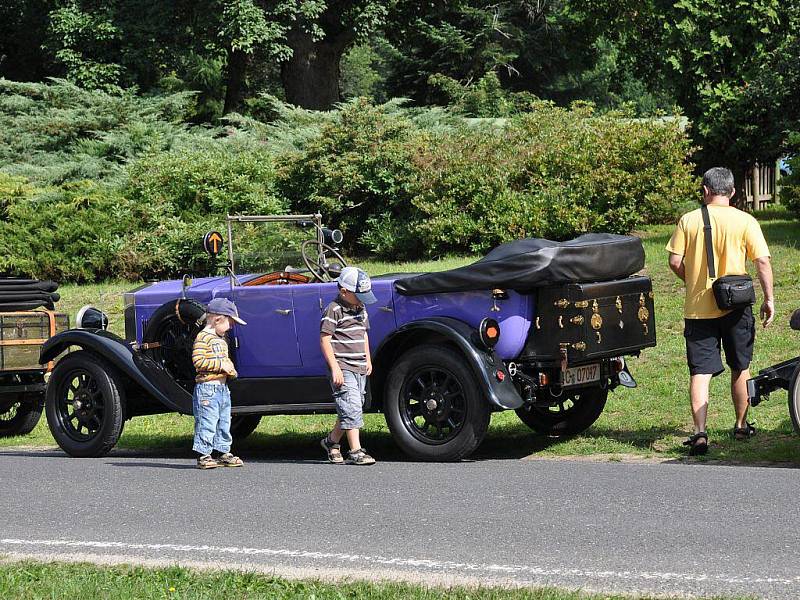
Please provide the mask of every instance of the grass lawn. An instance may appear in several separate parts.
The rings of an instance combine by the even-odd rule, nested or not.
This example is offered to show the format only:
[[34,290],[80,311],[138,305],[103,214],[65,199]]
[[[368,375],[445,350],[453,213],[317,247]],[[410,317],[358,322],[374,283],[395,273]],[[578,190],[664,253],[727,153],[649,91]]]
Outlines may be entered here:
[[[487,439],[475,455],[480,458],[517,458],[534,453],[538,456],[588,455],[609,454],[611,461],[629,455],[660,458],[683,457],[682,441],[692,429],[688,400],[688,373],[685,365],[682,314],[683,286],[668,269],[665,248],[672,226],[655,226],[642,232],[647,256],[646,272],[654,281],[658,346],[644,351],[640,358],[630,360],[630,368],[640,387],[632,390],[621,388],[611,394],[604,413],[592,428],[581,435],[562,440],[535,435],[511,412],[495,413]],[[800,437],[793,433],[784,392],[780,391],[750,413],[750,420],[755,420],[759,433],[754,439],[735,443],[729,436],[734,420],[726,373],[712,381],[708,426],[711,446],[710,455],[692,460],[731,460],[749,463],[768,461],[800,464]],[[787,322],[792,311],[800,306],[800,223],[776,215],[761,222],[773,255],[777,312],[774,325],[766,332],[759,327],[752,372],[800,354],[800,333],[790,330]],[[257,432],[236,447],[246,457],[318,457],[317,441],[332,423],[332,416],[317,416],[273,416],[263,418]],[[192,418],[176,414],[136,418],[126,424],[119,448],[149,448],[190,456]],[[112,282],[103,284],[62,287],[60,309],[73,315],[81,305],[92,302],[110,314],[112,331],[123,333],[121,293],[137,285],[125,282]],[[365,446],[379,458],[403,458],[394,445],[381,415],[366,415]],[[361,265],[372,273],[439,270],[470,263],[475,257],[458,257],[437,261],[396,264],[363,261]],[[0,439],[0,446],[54,446],[43,418],[32,434],[22,437]]]
[[131,600],[172,599],[213,600],[221,598],[228,600],[281,600],[296,599],[343,600],[347,599],[416,600],[452,599],[459,600],[645,600],[645,596],[590,594],[562,591],[550,588],[521,589],[452,587],[448,588],[427,587],[400,583],[369,583],[365,582],[325,583],[318,581],[288,580],[272,576],[244,573],[213,571],[200,572],[178,567],[159,569],[126,566],[104,567],[82,564],[24,562],[0,564],[0,597],[19,600],[40,600],[60,598]]

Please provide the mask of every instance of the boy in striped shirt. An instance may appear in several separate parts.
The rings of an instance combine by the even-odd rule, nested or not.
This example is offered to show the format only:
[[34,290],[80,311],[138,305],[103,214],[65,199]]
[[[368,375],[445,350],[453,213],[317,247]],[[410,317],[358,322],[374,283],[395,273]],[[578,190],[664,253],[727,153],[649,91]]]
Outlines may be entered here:
[[342,437],[346,435],[349,448],[348,463],[359,465],[374,465],[375,461],[360,445],[359,429],[364,426],[362,409],[365,397],[366,379],[372,370],[368,337],[369,321],[364,305],[373,303],[377,300],[372,292],[370,279],[365,272],[354,267],[345,267],[338,278],[339,296],[326,309],[322,317],[320,329],[320,339],[321,349],[331,372],[331,384],[338,417],[331,433],[320,441],[331,463],[340,464],[344,462],[339,443]]
[[232,438],[230,433],[231,417],[231,401],[230,392],[226,383],[229,377],[234,378],[238,375],[228,353],[228,346],[224,336],[235,322],[241,325],[247,325],[239,316],[234,302],[224,298],[214,298],[208,305],[206,315],[206,325],[198,334],[193,344],[192,361],[196,371],[196,383],[193,394],[193,412],[195,419],[193,450],[198,454],[197,465],[199,469],[210,469],[220,466],[239,467],[244,464],[240,458],[230,453]]

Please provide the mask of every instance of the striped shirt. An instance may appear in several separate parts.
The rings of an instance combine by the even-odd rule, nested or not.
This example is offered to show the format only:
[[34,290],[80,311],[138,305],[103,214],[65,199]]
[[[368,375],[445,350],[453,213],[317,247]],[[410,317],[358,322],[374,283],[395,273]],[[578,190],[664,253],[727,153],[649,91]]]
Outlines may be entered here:
[[226,375],[222,368],[223,360],[228,359],[228,346],[224,338],[218,336],[213,332],[203,329],[198,334],[194,342],[192,352],[192,361],[197,373],[196,378],[197,383],[220,380],[225,381]]
[[358,308],[345,302],[343,298],[339,297],[329,304],[322,317],[320,328],[321,334],[331,334],[331,343],[334,355],[341,369],[350,371],[355,373],[366,374],[366,333],[369,329],[369,324],[367,312],[363,306]]

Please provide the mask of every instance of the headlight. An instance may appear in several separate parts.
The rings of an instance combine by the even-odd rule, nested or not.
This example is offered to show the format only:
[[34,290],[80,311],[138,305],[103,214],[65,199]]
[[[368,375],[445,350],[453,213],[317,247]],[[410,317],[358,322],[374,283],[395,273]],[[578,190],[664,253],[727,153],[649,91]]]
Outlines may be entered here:
[[343,235],[341,231],[337,229],[332,230],[324,227],[320,230],[322,230],[323,238],[324,243],[332,247],[337,248],[339,244],[341,244],[343,240]]
[[76,328],[93,329],[99,329],[106,330],[108,327],[108,316],[100,310],[90,305],[85,305],[77,312],[76,319]]

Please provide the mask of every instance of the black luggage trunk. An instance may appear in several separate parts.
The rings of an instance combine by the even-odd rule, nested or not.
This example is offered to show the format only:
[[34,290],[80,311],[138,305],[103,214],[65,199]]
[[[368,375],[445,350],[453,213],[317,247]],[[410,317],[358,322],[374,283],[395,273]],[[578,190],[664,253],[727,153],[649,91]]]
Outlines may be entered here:
[[562,348],[566,350],[569,365],[593,360],[630,354],[647,347],[656,346],[656,338],[652,284],[650,278],[638,276],[620,280],[594,283],[578,283],[542,288],[537,291],[536,315],[531,326],[523,358],[544,364],[562,361]]

